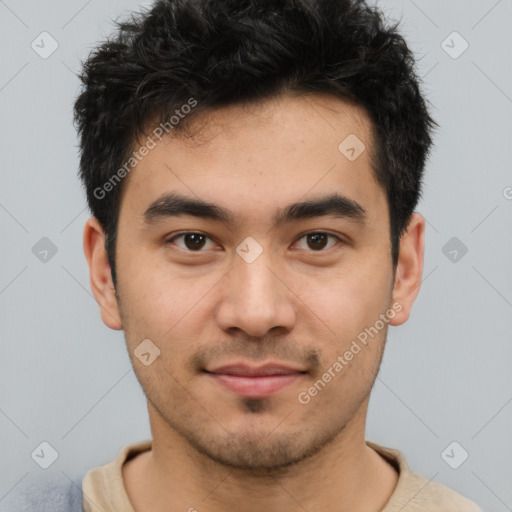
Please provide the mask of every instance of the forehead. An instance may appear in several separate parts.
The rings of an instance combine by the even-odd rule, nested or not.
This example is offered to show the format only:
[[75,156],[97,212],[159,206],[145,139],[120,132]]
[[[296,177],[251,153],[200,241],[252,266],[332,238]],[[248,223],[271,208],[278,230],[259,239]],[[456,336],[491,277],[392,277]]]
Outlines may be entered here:
[[185,132],[176,132],[159,141],[137,165],[129,175],[121,209],[137,211],[139,217],[151,203],[165,192],[176,192],[210,202],[222,203],[242,218],[245,208],[258,207],[260,212],[268,211],[268,217],[275,219],[276,207],[313,196],[337,192],[360,203],[383,202],[384,193],[375,181],[372,165],[373,145],[371,123],[364,109],[334,96],[317,94],[305,96],[279,96],[263,102],[229,106],[201,113],[190,119]]

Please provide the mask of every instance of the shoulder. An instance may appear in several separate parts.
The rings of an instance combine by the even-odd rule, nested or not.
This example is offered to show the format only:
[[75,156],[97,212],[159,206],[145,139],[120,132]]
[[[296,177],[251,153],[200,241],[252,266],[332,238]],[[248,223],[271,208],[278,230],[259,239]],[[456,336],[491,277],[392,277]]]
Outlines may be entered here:
[[65,482],[47,481],[36,481],[24,485],[22,483],[6,495],[4,499],[0,502],[0,512],[82,512],[82,497],[83,495],[80,483],[69,481]]
[[429,480],[422,476],[416,473],[408,473],[401,483],[402,484],[396,497],[398,504],[403,507],[408,506],[407,510],[420,512],[434,510],[438,512],[483,512],[481,508],[474,502],[463,496],[445,485]]
[[383,446],[367,441],[367,445],[374,449],[396,469],[399,475],[397,484],[388,502],[382,512],[397,512],[403,510],[409,512],[430,512],[434,510],[438,512],[484,512],[477,504],[443,484],[428,480],[420,474],[410,471],[404,454],[399,450]]

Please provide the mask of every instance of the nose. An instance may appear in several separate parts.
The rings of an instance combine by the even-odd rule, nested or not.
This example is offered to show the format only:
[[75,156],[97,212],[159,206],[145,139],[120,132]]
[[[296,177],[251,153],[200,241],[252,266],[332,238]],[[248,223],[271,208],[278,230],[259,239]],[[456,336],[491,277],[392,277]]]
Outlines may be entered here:
[[237,256],[234,265],[222,281],[223,291],[219,304],[216,309],[216,319],[220,327],[225,330],[241,329],[249,336],[258,337],[264,336],[272,329],[289,331],[293,329],[296,321],[296,309],[293,302],[294,295],[282,271],[273,263],[268,255],[271,251],[264,251],[257,259],[249,263]]

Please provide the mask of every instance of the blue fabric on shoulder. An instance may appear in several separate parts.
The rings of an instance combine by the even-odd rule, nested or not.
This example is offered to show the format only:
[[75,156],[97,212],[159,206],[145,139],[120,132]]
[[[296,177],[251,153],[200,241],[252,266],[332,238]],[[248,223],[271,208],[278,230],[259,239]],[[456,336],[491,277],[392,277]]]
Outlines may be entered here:
[[82,498],[81,481],[77,482],[69,482],[61,484],[54,482],[43,481],[31,483],[24,486],[22,482],[6,495],[0,502],[0,512],[83,512],[82,505]]

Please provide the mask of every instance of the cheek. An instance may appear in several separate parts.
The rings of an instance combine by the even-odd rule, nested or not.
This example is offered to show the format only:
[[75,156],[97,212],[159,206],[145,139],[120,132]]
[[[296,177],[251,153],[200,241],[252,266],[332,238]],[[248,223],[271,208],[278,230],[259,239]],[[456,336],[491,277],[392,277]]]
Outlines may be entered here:
[[126,266],[123,274],[119,276],[123,321],[127,337],[133,345],[137,339],[150,338],[161,348],[163,357],[169,350],[169,344],[172,343],[172,354],[180,353],[182,347],[190,348],[197,342],[206,326],[205,321],[207,310],[212,307],[210,300],[215,292],[215,286],[219,279],[217,275],[209,275],[198,277],[179,273],[176,269],[171,269],[169,263],[165,265],[155,261],[151,264],[143,265],[134,260],[130,266]]
[[165,310],[171,313],[179,303],[179,297],[182,293],[176,280],[171,273],[169,264],[164,262],[157,254],[148,250],[143,251],[135,245],[127,243],[122,247],[119,243],[118,274],[120,283],[126,303],[133,314],[141,317],[159,315]]
[[[382,323],[380,315],[389,308],[390,281],[391,276],[376,266],[370,266],[363,268],[355,268],[335,280],[315,294],[316,303],[310,307],[329,328],[328,335],[329,343],[326,339],[323,348],[322,371],[332,370],[337,376],[332,389],[345,389],[357,394],[367,391],[368,383],[373,382],[375,372],[378,368],[384,344],[387,325]],[[337,362],[337,370],[332,366]],[[342,361],[337,361],[341,355]]]
[[392,276],[375,267],[366,269],[354,269],[331,281],[328,286],[316,295],[318,315],[324,320],[327,325],[332,324],[332,330],[339,334],[348,333],[355,336],[362,329],[374,324],[381,314],[388,308],[391,289],[390,281]]

